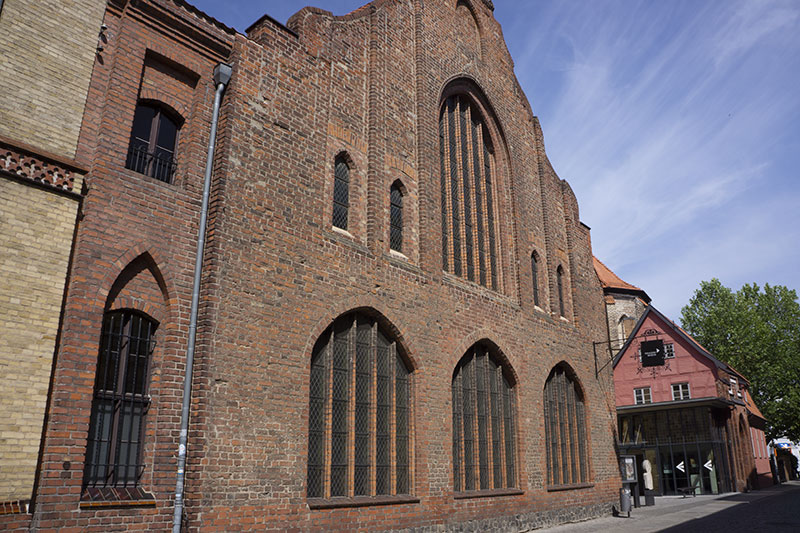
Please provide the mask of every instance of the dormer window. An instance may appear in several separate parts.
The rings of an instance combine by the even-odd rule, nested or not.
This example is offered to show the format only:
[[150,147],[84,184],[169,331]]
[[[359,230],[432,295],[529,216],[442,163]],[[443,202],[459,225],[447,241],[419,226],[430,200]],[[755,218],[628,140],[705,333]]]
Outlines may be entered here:
[[176,150],[179,127],[179,123],[160,107],[150,103],[141,103],[136,107],[127,158],[125,166],[129,169],[167,183],[171,183],[174,175],[176,164]]

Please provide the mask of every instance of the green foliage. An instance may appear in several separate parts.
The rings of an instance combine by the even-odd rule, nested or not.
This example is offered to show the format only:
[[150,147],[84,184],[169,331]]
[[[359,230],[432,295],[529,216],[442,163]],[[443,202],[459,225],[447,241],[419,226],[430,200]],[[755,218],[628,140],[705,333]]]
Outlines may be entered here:
[[767,420],[769,438],[785,436],[792,440],[800,440],[800,305],[795,291],[783,286],[766,284],[762,290],[755,284],[746,284],[738,291],[734,292],[715,278],[710,281],[703,281],[687,306],[682,309],[681,320],[682,326],[711,353],[743,374],[751,382],[750,393]]

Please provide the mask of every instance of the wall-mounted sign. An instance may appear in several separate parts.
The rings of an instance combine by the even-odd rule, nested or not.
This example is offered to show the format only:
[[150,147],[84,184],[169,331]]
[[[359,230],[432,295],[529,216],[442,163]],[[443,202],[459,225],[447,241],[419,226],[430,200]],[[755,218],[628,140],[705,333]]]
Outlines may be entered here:
[[665,361],[665,352],[663,344],[663,340],[654,340],[650,341],[644,341],[641,343],[642,365],[644,367],[663,366]]

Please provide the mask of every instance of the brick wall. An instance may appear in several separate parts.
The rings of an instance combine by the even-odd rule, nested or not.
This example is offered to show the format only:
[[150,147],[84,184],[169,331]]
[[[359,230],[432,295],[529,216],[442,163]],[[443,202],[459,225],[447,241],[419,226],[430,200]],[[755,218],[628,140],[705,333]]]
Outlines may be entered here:
[[[236,43],[234,76],[225,101],[222,152],[225,168],[215,183],[204,333],[195,391],[198,408],[190,446],[190,522],[207,531],[254,527],[278,531],[288,529],[514,528],[514,516],[527,525],[546,514],[550,523],[609,511],[619,486],[613,442],[614,408],[610,372],[596,379],[591,342],[607,337],[601,290],[593,269],[587,228],[579,222],[576,198],[547,162],[541,131],[516,81],[498,26],[485,3],[473,2],[469,15],[456,11],[456,2],[378,2],[339,18],[309,7],[289,20],[289,31],[265,19]],[[309,508],[305,498],[310,364],[313,343],[336,317],[358,308],[378,316],[394,330],[413,364],[414,428],[413,496],[420,501],[330,509]],[[480,98],[496,147],[499,234],[503,285],[495,291],[442,271],[438,117],[443,91],[456,79]],[[456,500],[453,489],[451,378],[456,364],[472,344],[485,338],[499,348],[516,377],[519,493]],[[550,370],[563,359],[574,369],[586,393],[592,486],[555,492],[545,487],[543,389]],[[407,228],[412,236],[405,259],[389,252],[388,240],[388,187],[400,176],[414,192],[407,206],[415,215]],[[348,233],[331,228],[333,161],[342,150],[353,158]],[[534,308],[529,258],[534,247],[542,259],[542,309]],[[565,317],[560,317],[554,296],[556,267],[564,268]],[[476,23],[464,43],[459,28]]]
[[0,23],[4,30],[0,35],[0,77],[5,80],[0,89],[0,134],[70,159],[75,156],[90,76],[92,71],[105,2],[90,0],[77,0],[70,3],[67,10],[60,0],[11,0],[4,3]]
[[27,500],[31,497],[51,368],[78,205],[78,199],[4,175],[0,175],[0,298],[0,391],[0,412],[4,413],[0,421],[0,501]]

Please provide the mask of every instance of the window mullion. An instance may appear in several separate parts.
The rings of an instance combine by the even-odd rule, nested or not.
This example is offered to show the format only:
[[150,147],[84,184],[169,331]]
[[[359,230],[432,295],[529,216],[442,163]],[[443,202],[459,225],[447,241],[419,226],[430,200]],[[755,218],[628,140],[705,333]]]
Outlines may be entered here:
[[356,347],[357,319],[354,314],[348,333],[347,343],[348,371],[349,392],[348,397],[347,422],[347,450],[348,462],[346,483],[348,496],[353,498],[355,485],[354,481],[355,477],[355,410],[356,388],[356,374],[355,370],[356,358]]
[[333,454],[332,445],[333,429],[332,425],[333,403],[333,369],[334,327],[331,327],[327,344],[325,348],[324,360],[326,365],[325,369],[327,373],[326,379],[327,385],[325,392],[324,409],[324,458],[323,477],[324,483],[323,493],[325,498],[331,498],[332,458]]
[[479,491],[481,486],[480,457],[480,436],[479,429],[478,406],[479,399],[477,383],[478,376],[478,352],[476,347],[473,353],[473,370],[471,374],[473,395],[474,402],[471,406],[474,423],[472,429],[474,443],[472,458],[475,483],[475,489]]
[[370,482],[370,495],[377,495],[377,343],[378,327],[376,322],[372,324],[371,337],[371,345],[370,349],[371,359],[371,374],[372,376],[370,388]]
[[397,479],[396,478],[396,440],[397,436],[396,417],[396,390],[397,378],[396,355],[396,342],[391,342],[389,349],[389,373],[390,377],[389,381],[390,393],[390,422],[389,426],[390,430],[390,441],[389,445],[390,449],[390,484],[389,493],[393,495],[396,494]]

